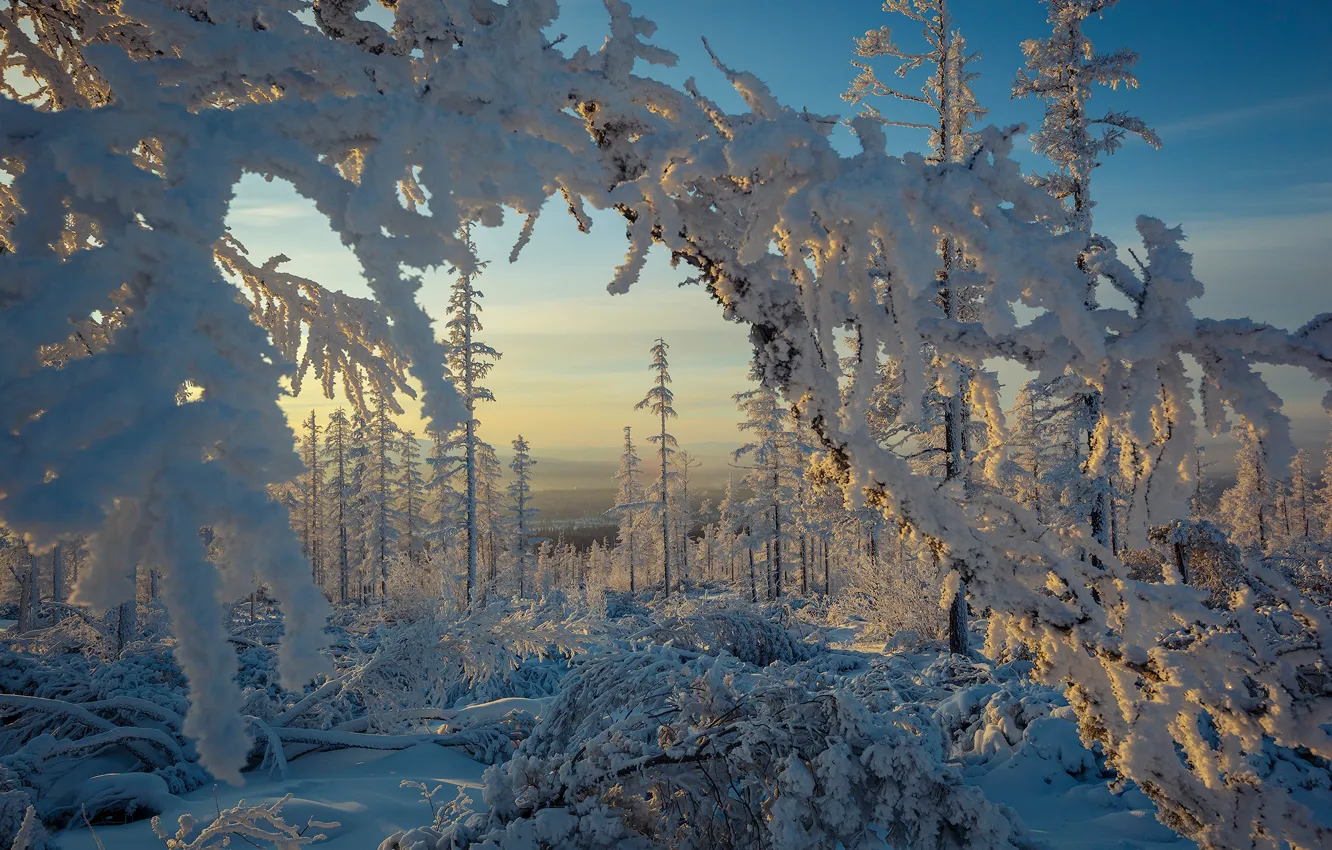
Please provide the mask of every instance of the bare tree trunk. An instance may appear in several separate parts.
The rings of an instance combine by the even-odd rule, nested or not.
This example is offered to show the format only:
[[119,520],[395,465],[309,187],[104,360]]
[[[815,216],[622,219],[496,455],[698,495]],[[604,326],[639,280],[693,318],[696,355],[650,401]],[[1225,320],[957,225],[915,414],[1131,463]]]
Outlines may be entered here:
[[824,594],[826,599],[831,599],[830,568],[829,541],[825,536],[822,542],[824,575]]
[[[963,439],[961,415],[962,400],[959,394],[946,399],[945,412],[946,416],[945,433],[946,481],[962,480],[964,472]],[[965,599],[965,585],[959,581],[957,592],[950,603],[948,626],[950,652],[957,654],[967,654],[967,607]],[[960,378],[957,392],[961,392]]]
[[136,609],[137,595],[137,568],[131,568],[131,586],[132,590],[129,598],[118,607],[115,653],[118,657],[136,637],[137,629],[137,613]]
[[1190,580],[1187,560],[1185,556],[1183,544],[1176,540],[1173,545],[1173,551],[1176,566],[1183,584],[1189,584]]
[[969,651],[969,635],[967,629],[967,618],[965,585],[959,583],[958,592],[954,595],[949,611],[949,650],[951,654],[966,655]]
[[774,498],[773,511],[774,525],[773,551],[775,560],[774,567],[774,583],[776,599],[781,600],[783,596],[783,570],[781,546],[781,533],[782,535],[780,504],[776,499],[779,489],[778,471],[774,468],[773,476]]
[[765,542],[765,599],[771,600],[773,597],[772,546],[771,539]]
[[36,628],[37,613],[37,607],[40,601],[37,578],[37,560],[29,551],[28,558],[28,571],[23,577],[20,588],[20,602],[18,615],[17,630],[20,634],[26,633]]
[[802,532],[800,536],[800,553],[801,575],[801,592],[802,596],[808,596],[808,559],[806,535]]
[[476,602],[477,567],[479,558],[478,546],[479,542],[477,491],[477,444],[474,408],[476,394],[472,331],[473,311],[473,295],[469,276],[465,281],[464,315],[462,325],[464,337],[463,354],[464,401],[467,411],[465,442],[466,502],[467,566],[466,601],[469,607]]
[[758,600],[756,576],[756,571],[754,557],[754,550],[752,544],[747,545],[751,591],[751,602],[756,604]]
[[66,586],[65,568],[63,553],[63,548],[60,543],[56,543],[52,553],[52,597],[55,602],[64,603],[67,597]]

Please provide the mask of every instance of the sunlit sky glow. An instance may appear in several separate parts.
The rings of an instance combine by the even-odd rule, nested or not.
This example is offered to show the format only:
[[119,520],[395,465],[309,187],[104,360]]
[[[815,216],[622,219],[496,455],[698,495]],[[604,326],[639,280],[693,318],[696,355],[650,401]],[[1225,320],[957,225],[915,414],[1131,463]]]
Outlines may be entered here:
[[[1135,215],[1146,213],[1186,227],[1198,277],[1209,288],[1199,312],[1215,316],[1246,316],[1290,327],[1332,307],[1327,285],[1332,258],[1332,154],[1324,143],[1332,128],[1332,54],[1325,39],[1332,30],[1332,4],[1318,2],[1244,3],[1228,0],[1126,0],[1088,30],[1101,50],[1128,47],[1141,53],[1139,91],[1096,94],[1094,108],[1127,108],[1157,127],[1166,145],[1160,152],[1132,142],[1095,174],[1096,228],[1129,247]],[[647,348],[657,335],[668,339],[680,419],[674,430],[685,446],[736,442],[734,393],[745,388],[749,350],[744,327],[727,323],[703,290],[677,285],[685,273],[670,269],[658,251],[632,293],[611,297],[604,288],[624,253],[623,225],[612,215],[598,216],[591,236],[580,235],[564,211],[551,203],[517,264],[506,260],[521,222],[514,216],[502,228],[476,233],[481,255],[492,262],[477,284],[485,293],[482,338],[505,354],[488,382],[498,400],[479,412],[488,440],[505,446],[520,429],[539,454],[615,452],[623,425],[651,427],[646,414],[631,411],[649,384]],[[679,67],[649,72],[677,84],[694,75],[704,91],[730,109],[742,108],[698,42],[704,34],[724,61],[759,75],[788,105],[821,113],[847,114],[839,95],[851,78],[851,38],[874,26],[889,25],[905,48],[914,45],[915,30],[880,11],[877,0],[639,0],[634,9],[662,25],[653,41],[680,54]],[[257,259],[283,252],[292,259],[286,269],[355,295],[369,294],[352,253],[340,244],[314,209],[283,184],[248,176],[239,188],[228,223]],[[1020,40],[1045,34],[1043,6],[1033,0],[955,0],[956,21],[982,58],[977,93],[991,123],[1040,122],[1040,104],[1009,100],[1012,76],[1021,63]],[[1325,389],[1289,370],[1276,370],[1273,383],[1294,417],[1298,442],[1320,444],[1328,433],[1317,403]],[[568,33],[567,45],[600,44],[607,19],[600,0],[566,0],[554,33]],[[441,269],[427,275],[422,301],[436,320],[444,316],[450,276]],[[318,396],[313,385],[286,405],[294,418],[337,405]],[[924,146],[924,133],[900,130],[889,135],[895,153]],[[1040,169],[1041,163],[1020,141],[1017,155],[1026,168]],[[403,424],[421,430],[414,412]]]

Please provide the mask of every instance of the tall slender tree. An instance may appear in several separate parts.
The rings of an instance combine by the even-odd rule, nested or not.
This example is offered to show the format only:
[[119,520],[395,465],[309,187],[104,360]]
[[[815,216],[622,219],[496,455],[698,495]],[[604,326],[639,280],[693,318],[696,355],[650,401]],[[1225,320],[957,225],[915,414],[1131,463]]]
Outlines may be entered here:
[[38,607],[40,603],[40,584],[37,560],[25,542],[22,548],[24,552],[23,559],[26,563],[26,569],[20,579],[20,595],[17,628],[19,635],[28,632],[36,628]]
[[[480,385],[501,355],[498,351],[480,341],[475,336],[482,328],[479,316],[483,294],[474,285],[474,274],[464,273],[459,275],[453,286],[449,305],[450,315],[447,327],[452,348],[449,359],[455,382],[467,411],[467,417],[453,443],[461,452],[465,480],[463,497],[467,551],[466,601],[469,605],[475,602],[477,590],[477,573],[481,532],[478,522],[478,446],[476,408],[477,402],[494,400],[493,392]],[[470,234],[465,232],[470,247]]]
[[500,484],[503,469],[493,447],[483,439],[477,442],[478,497],[479,523],[485,547],[484,555],[487,566],[487,581],[492,593],[498,576],[499,555],[504,523]]
[[397,488],[401,498],[401,508],[397,513],[400,548],[413,566],[420,562],[423,540],[423,501],[424,481],[420,467],[420,445],[412,431],[404,431],[399,434],[399,473]]
[[695,459],[687,450],[681,449],[676,455],[673,462],[674,470],[672,478],[674,513],[674,527],[675,563],[677,567],[677,580],[683,588],[691,579],[690,574],[689,538],[695,519],[689,488],[691,471],[701,466],[701,462]]
[[509,486],[510,506],[514,523],[514,535],[513,546],[517,572],[519,598],[526,594],[526,580],[532,540],[529,533],[531,520],[537,512],[531,505],[532,487],[532,469],[536,462],[531,456],[529,444],[520,433],[512,443],[514,454],[510,466],[515,478]]
[[1255,424],[1242,418],[1231,430],[1240,443],[1236,453],[1237,473],[1236,483],[1224,492],[1220,501],[1220,513],[1230,530],[1233,541],[1239,546],[1265,551],[1273,540],[1277,513],[1275,487],[1263,434]]
[[667,431],[667,420],[678,417],[673,405],[673,395],[667,355],[669,347],[663,338],[658,338],[650,350],[652,361],[649,368],[656,373],[656,382],[641,401],[635,406],[635,410],[647,410],[659,418],[660,430],[648,440],[658,445],[660,461],[660,477],[651,487],[657,498],[661,523],[662,563],[664,592],[668,597],[672,591],[669,486],[670,481],[669,462],[678,445],[676,438]]
[[[903,16],[919,25],[925,49],[919,52],[904,51],[892,39],[891,30],[885,26],[856,39],[854,66],[860,71],[842,98],[858,107],[861,113],[889,126],[928,130],[933,160],[937,162],[962,162],[974,152],[976,143],[970,127],[987,112],[979,106],[970,85],[978,76],[968,68],[980,55],[967,52],[965,39],[955,27],[948,0],[885,0],[882,10]],[[918,69],[925,68],[927,76],[919,94],[902,90],[880,78],[871,61],[880,58],[896,59],[895,77],[904,78]],[[886,98],[906,104],[916,104],[932,113],[928,121],[911,122],[885,116],[872,102],[877,98]]]
[[[1035,97],[1045,101],[1046,107],[1041,129],[1032,135],[1032,148],[1055,164],[1055,171],[1037,178],[1037,183],[1066,204],[1067,221],[1056,223],[1056,228],[1084,233],[1087,245],[1077,262],[1087,281],[1084,302],[1088,309],[1097,309],[1098,258],[1110,248],[1109,242],[1093,232],[1091,177],[1103,158],[1119,150],[1127,136],[1136,136],[1157,149],[1161,139],[1142,119],[1112,110],[1097,118],[1090,113],[1088,104],[1096,86],[1136,88],[1138,81],[1132,70],[1139,56],[1128,49],[1098,54],[1083,30],[1085,20],[1113,8],[1119,0],[1045,0],[1052,31],[1048,38],[1027,40],[1022,46],[1027,65],[1018,74],[1013,87],[1013,98]],[[1084,427],[1088,448],[1084,472],[1092,482],[1088,520],[1093,537],[1104,546],[1109,546],[1111,493],[1109,480],[1103,470],[1103,459],[1109,456],[1110,447],[1101,443],[1108,430],[1096,427],[1103,415],[1101,394],[1095,390],[1083,393]]]
[[727,559],[728,579],[734,588],[736,580],[736,542],[742,526],[742,512],[734,487],[734,474],[728,474],[727,482],[718,508],[717,535],[720,541],[725,548]]
[[747,509],[747,524],[756,534],[760,530],[767,535],[767,549],[772,554],[768,565],[769,582],[776,597],[780,599],[784,594],[783,544],[790,535],[789,524],[784,532],[783,523],[788,517],[794,494],[797,469],[793,464],[794,436],[786,427],[787,417],[775,392],[766,386],[761,385],[755,389],[736,394],[734,398],[746,418],[739,425],[740,431],[749,433],[750,441],[732,453],[737,462],[749,457],[752,466],[747,467],[746,483],[751,493]]
[[624,426],[624,445],[615,479],[617,486],[616,504],[612,510],[618,515],[618,528],[619,548],[627,566],[630,594],[637,591],[637,546],[636,533],[643,495],[638,479],[639,458],[635,450],[632,439],[631,426]]
[[351,501],[353,494],[348,454],[351,441],[350,422],[344,409],[339,408],[330,415],[325,431],[324,450],[324,464],[329,473],[326,480],[328,519],[331,526],[337,573],[337,599],[342,604],[349,602],[351,587],[350,531],[353,518]]
[[[905,51],[893,42],[888,26],[873,30],[856,40],[856,53],[863,61],[852,60],[860,72],[843,98],[860,106],[861,113],[888,125],[930,130],[931,160],[940,163],[964,163],[976,151],[977,141],[971,125],[986,113],[979,105],[970,85],[978,75],[968,68],[980,56],[968,52],[964,37],[955,27],[948,0],[885,0],[883,10],[905,17],[919,26],[925,49],[919,52]],[[970,366],[953,359],[940,362],[941,392],[937,393],[943,432],[944,478],[948,481],[962,481],[968,472],[967,405]],[[963,318],[965,300],[974,296],[959,280],[965,261],[958,245],[946,235],[939,240],[938,301],[946,318],[953,323]],[[903,79],[922,67],[928,72],[918,95],[882,82],[869,60],[885,57],[896,60],[895,76]],[[908,122],[884,117],[870,99],[885,98],[925,107],[932,114],[930,122]],[[960,584],[951,603],[950,624],[966,623],[965,587]],[[950,645],[956,652],[966,652],[965,629],[950,628]]]
[[52,568],[52,601],[59,603],[65,602],[67,594],[67,583],[65,569],[65,549],[61,541],[57,541],[52,550],[51,556]]
[[1318,491],[1318,508],[1317,515],[1320,521],[1320,532],[1325,541],[1332,543],[1332,441],[1329,442],[1325,451],[1323,468],[1321,472],[1321,486]]
[[369,520],[373,498],[371,486],[372,436],[371,420],[358,409],[352,415],[349,429],[348,462],[351,468],[349,505],[353,516],[349,522],[349,531],[354,535],[350,545],[352,569],[356,584],[355,595],[359,604],[365,604],[373,591],[372,530]]
[[116,655],[121,654],[130,643],[134,641],[137,634],[137,564],[129,567],[131,592],[128,599],[124,600],[118,608],[115,645]]
[[321,541],[323,526],[320,504],[320,491],[324,488],[323,458],[320,452],[320,427],[313,409],[304,422],[300,450],[307,471],[300,486],[301,522],[301,534],[303,549],[310,562],[312,576],[316,585],[321,585],[323,580]]
[[[1092,201],[1090,189],[1092,175],[1104,156],[1117,152],[1127,136],[1137,136],[1154,148],[1162,146],[1158,135],[1141,119],[1122,112],[1109,111],[1096,118],[1087,105],[1097,86],[1137,88],[1138,82],[1133,70],[1139,54],[1123,49],[1110,53],[1097,53],[1083,29],[1087,19],[1113,8],[1119,0],[1044,0],[1052,30],[1048,38],[1027,40],[1021,45],[1027,64],[1019,71],[1013,87],[1013,98],[1035,97],[1046,101],[1046,110],[1041,129],[1032,135],[1033,149],[1055,163],[1056,171],[1038,178],[1039,184],[1068,205],[1068,227],[1092,236]],[[1095,278],[1089,278],[1088,303],[1094,303]]]
[[372,420],[368,424],[368,454],[366,460],[366,473],[363,485],[366,507],[363,517],[363,536],[371,581],[378,579],[380,602],[387,601],[390,556],[396,537],[394,499],[396,487],[395,476],[398,467],[393,455],[398,441],[399,430],[389,415],[388,401],[381,395],[376,395]]
[[432,518],[427,525],[426,535],[429,542],[436,547],[447,547],[458,527],[460,516],[465,516],[465,511],[461,509],[462,497],[455,485],[460,466],[459,458],[450,451],[450,441],[447,435],[432,431],[432,449],[426,459],[429,473],[424,486],[433,507],[431,511]]

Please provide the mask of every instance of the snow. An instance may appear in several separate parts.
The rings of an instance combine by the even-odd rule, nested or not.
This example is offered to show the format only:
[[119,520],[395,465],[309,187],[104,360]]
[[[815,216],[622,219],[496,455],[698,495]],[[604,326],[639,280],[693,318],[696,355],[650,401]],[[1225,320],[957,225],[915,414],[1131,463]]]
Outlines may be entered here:
[[[770,683],[805,681],[802,669],[843,677],[841,694],[860,694],[881,717],[912,716],[936,725],[955,766],[922,782],[955,776],[940,788],[977,789],[987,802],[958,798],[958,814],[977,837],[1003,835],[995,819],[1002,810],[1026,839],[1089,850],[1193,846],[1158,823],[1152,803],[1132,785],[1112,793],[1102,762],[1079,738],[1072,711],[1057,692],[1030,682],[1031,662],[1018,660],[999,665],[947,656],[939,643],[900,631],[897,648],[881,652],[864,621],[791,624],[788,640],[804,637],[774,656],[783,642],[764,631],[744,608],[724,598],[684,599],[650,609],[656,625],[632,631],[633,652],[614,641],[602,644],[574,667],[586,679],[581,697],[565,686],[557,697],[505,697],[435,712],[430,723],[436,735],[525,713],[538,719],[534,736],[494,775],[460,748],[398,736],[274,727],[276,734],[334,739],[346,748],[305,753],[289,748],[285,774],[263,767],[246,773],[243,787],[209,783],[175,796],[157,774],[123,772],[135,762],[112,750],[81,763],[65,762],[45,799],[73,810],[85,804],[95,824],[91,833],[77,816],[55,836],[65,850],[93,850],[98,839],[107,850],[158,846],[146,814],[156,812],[169,833],[183,814],[204,825],[235,807],[281,804],[283,822],[299,826],[313,819],[328,838],[315,846],[335,848],[377,847],[389,835],[432,836],[433,809],[444,813],[445,825],[466,812],[444,807],[465,791],[468,811],[482,813],[508,781],[549,781],[567,771],[584,775],[599,759],[585,765],[570,753],[591,746],[606,723],[628,735],[640,711],[671,724],[663,708],[729,715],[739,694],[764,691]],[[781,782],[786,795],[775,809],[774,847],[794,839],[803,799],[814,799],[814,778],[830,789],[845,778],[837,743],[815,760],[784,763]],[[899,748],[931,747],[927,724],[918,743],[902,738],[891,751],[865,750],[873,770],[862,781],[876,784],[878,772],[918,770]],[[98,807],[123,808],[123,801],[135,801],[140,819],[124,825],[96,823]],[[845,703],[852,742],[874,719]],[[831,801],[813,803],[831,825],[855,811],[838,814]],[[560,827],[548,816],[537,829],[592,828],[577,816]],[[90,706],[137,705],[133,699],[115,696]],[[750,656],[765,668],[735,660],[731,651]],[[374,750],[353,746],[358,739],[374,740]],[[664,640],[687,650],[643,643]],[[443,786],[426,801],[420,790]],[[623,630],[608,620],[600,629]],[[510,764],[517,772],[500,782]],[[711,735],[728,734],[713,724]]]
[[140,820],[148,816],[162,814],[171,804],[172,797],[165,781],[159,775],[139,773],[116,773],[95,775],[85,782],[73,804],[82,815],[95,823],[104,818],[121,814],[127,819]]
[[1136,787],[1115,795],[1104,781],[1089,781],[1084,774],[1095,769],[1095,759],[1080,742],[1075,724],[1067,720],[1051,717],[1036,721],[1027,729],[1022,743],[1012,756],[974,782],[991,800],[1012,806],[1035,836],[1045,838],[1052,846],[1097,850],[1144,847],[1193,848],[1193,843],[1174,834],[1155,818],[1155,807]]
[[[179,815],[190,814],[203,823],[213,820],[219,806],[224,809],[243,801],[253,804],[293,795],[282,810],[288,823],[303,823],[308,819],[340,822],[340,827],[320,829],[330,837],[314,846],[331,850],[364,850],[376,847],[387,835],[431,821],[428,807],[415,794],[399,787],[403,780],[448,786],[437,798],[446,802],[454,796],[452,789],[481,789],[484,766],[451,749],[426,744],[394,752],[348,749],[308,755],[290,762],[286,781],[278,781],[251,774],[242,788],[218,784],[215,798],[212,786],[169,799],[161,814],[162,823],[173,827]],[[122,826],[96,826],[94,832],[108,850],[135,850],[160,846],[147,819]],[[75,828],[57,834],[63,850],[97,850],[94,836],[86,829]],[[480,792],[470,795],[480,804]]]

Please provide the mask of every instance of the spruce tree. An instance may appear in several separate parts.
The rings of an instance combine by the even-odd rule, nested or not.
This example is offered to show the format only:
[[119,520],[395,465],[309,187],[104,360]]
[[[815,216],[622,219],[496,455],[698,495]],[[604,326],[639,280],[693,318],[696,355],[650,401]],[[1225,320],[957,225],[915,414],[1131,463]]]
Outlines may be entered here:
[[[1103,157],[1115,153],[1128,135],[1137,136],[1156,149],[1162,145],[1158,135],[1141,119],[1122,112],[1109,111],[1096,118],[1088,106],[1096,86],[1136,88],[1139,83],[1132,70],[1139,57],[1135,52],[1123,49],[1110,53],[1097,53],[1083,29],[1086,20],[1115,6],[1119,0],[1044,0],[1051,31],[1049,38],[1027,40],[1021,45],[1026,61],[1025,69],[1019,71],[1013,87],[1013,98],[1035,97],[1045,101],[1047,107],[1041,127],[1031,138],[1033,149],[1051,160],[1057,170],[1036,180],[1054,196],[1065,201],[1069,213],[1067,227],[1091,236],[1093,201],[1090,194],[1091,176]],[[1089,280],[1088,304],[1094,304],[1094,278]]]
[[673,407],[673,393],[669,386],[671,380],[667,355],[669,345],[659,337],[649,351],[653,360],[648,368],[656,373],[656,382],[641,401],[635,406],[635,410],[647,410],[659,418],[660,431],[649,438],[650,442],[657,444],[660,458],[660,476],[650,489],[650,494],[656,494],[661,522],[661,531],[663,582],[664,593],[669,597],[672,590],[670,518],[670,506],[669,499],[670,481],[669,462],[678,445],[675,437],[667,432],[667,420],[678,416]]
[[1255,425],[1245,418],[1231,429],[1239,444],[1236,454],[1237,472],[1236,483],[1222,494],[1220,505],[1221,515],[1229,528],[1233,542],[1241,547],[1265,552],[1272,543],[1276,526],[1276,491],[1271,474],[1263,435]]
[[476,339],[475,334],[482,329],[479,317],[482,292],[475,288],[473,274],[464,273],[459,275],[453,286],[449,305],[450,317],[446,325],[452,349],[449,360],[455,383],[467,410],[467,417],[457,435],[451,441],[451,446],[462,452],[462,466],[465,477],[463,499],[467,556],[466,601],[469,605],[475,602],[477,587],[477,572],[481,531],[478,521],[478,423],[475,412],[477,402],[495,400],[492,391],[480,385],[501,355],[494,349]]
[[[1136,135],[1153,147],[1160,148],[1160,137],[1141,119],[1116,111],[1093,118],[1088,103],[1096,85],[1135,88],[1138,82],[1132,71],[1138,54],[1124,49],[1109,54],[1097,53],[1083,29],[1086,19],[1112,8],[1119,0],[1045,0],[1052,31],[1048,38],[1027,40],[1022,46],[1027,66],[1019,72],[1013,87],[1013,98],[1034,97],[1045,100],[1046,108],[1041,128],[1031,138],[1034,150],[1050,159],[1056,170],[1035,180],[1055,197],[1065,202],[1068,218],[1058,229],[1083,233],[1087,246],[1077,262],[1086,279],[1085,304],[1088,309],[1097,309],[1097,256],[1108,249],[1108,242],[1093,233],[1090,178],[1103,157],[1118,151],[1127,135]],[[1093,536],[1101,545],[1109,546],[1111,492],[1109,480],[1103,472],[1093,472],[1099,459],[1109,454],[1109,447],[1101,444],[1097,424],[1103,415],[1101,393],[1091,390],[1083,394],[1083,427],[1088,447],[1085,472],[1091,483],[1088,521]]]
[[349,601],[351,592],[351,530],[353,523],[352,499],[353,494],[349,452],[351,445],[351,424],[344,409],[339,408],[330,415],[325,431],[324,450],[324,463],[328,473],[326,482],[328,522],[332,527],[338,588],[337,593],[338,601],[344,604]]
[[311,565],[311,574],[316,585],[322,585],[323,575],[321,552],[321,536],[323,528],[320,504],[320,491],[324,488],[323,460],[320,450],[320,430],[315,411],[312,410],[303,424],[303,430],[299,450],[306,469],[304,480],[300,482],[300,516],[302,548]]
[[420,563],[423,540],[423,501],[424,481],[420,468],[420,446],[412,431],[400,432],[398,443],[399,449],[399,476],[397,482],[397,489],[400,495],[401,508],[397,513],[400,546],[410,564],[414,566]]
[[530,524],[537,511],[531,507],[532,469],[536,462],[531,456],[529,444],[520,433],[512,443],[514,454],[510,466],[515,478],[509,486],[510,504],[514,525],[513,549],[516,562],[518,585],[518,597],[526,595],[526,583],[531,545]]
[[503,474],[503,468],[492,446],[483,440],[477,440],[478,495],[479,523],[484,544],[484,556],[487,567],[487,581],[492,593],[497,580],[500,548],[504,525],[504,512],[500,482]]
[[624,445],[615,479],[617,486],[616,504],[611,510],[618,515],[618,548],[627,565],[630,594],[637,591],[637,562],[638,558],[636,532],[643,496],[638,479],[639,458],[635,450],[632,439],[631,426],[624,426]]
[[372,526],[368,521],[371,511],[372,500],[371,479],[372,439],[371,420],[358,410],[353,413],[349,430],[348,462],[351,466],[350,499],[351,516],[348,524],[349,530],[353,537],[350,547],[352,573],[356,580],[355,597],[360,604],[365,604],[373,593]]
[[377,394],[374,399],[375,407],[367,428],[368,441],[363,492],[365,500],[362,538],[365,544],[370,581],[378,580],[380,603],[387,599],[390,555],[397,537],[394,504],[398,466],[393,454],[397,446],[399,430],[389,415],[388,402],[384,396]]
[[[860,106],[863,114],[889,125],[930,130],[931,160],[938,163],[961,163],[974,154],[977,144],[971,125],[987,112],[979,106],[970,85],[977,75],[968,68],[979,56],[967,51],[965,39],[955,27],[948,0],[885,0],[883,10],[901,15],[919,25],[926,50],[908,53],[895,44],[887,27],[869,31],[856,41],[856,54],[865,61],[852,61],[860,72],[843,98]],[[957,361],[942,362],[939,376],[944,390],[936,394],[943,434],[944,480],[961,482],[969,469],[966,404],[970,367]],[[938,303],[950,323],[963,319],[964,301],[975,296],[962,282],[966,262],[957,245],[947,236],[939,240]],[[882,81],[868,60],[882,57],[898,60],[895,75],[902,79],[921,67],[928,71],[919,95],[906,92]],[[924,106],[932,113],[929,123],[905,122],[885,118],[869,99],[883,97]],[[965,623],[965,588],[960,585],[951,604],[950,624]],[[965,634],[951,627],[949,644],[957,651],[965,651]]]
[[461,507],[462,497],[455,488],[454,481],[460,467],[459,458],[450,452],[450,442],[446,435],[432,431],[432,448],[425,461],[430,470],[424,486],[432,506],[430,513],[434,516],[427,524],[426,538],[436,547],[447,548],[449,542],[458,526],[460,515],[464,513]]
[[752,463],[744,479],[752,494],[746,508],[746,522],[753,535],[761,531],[767,538],[767,549],[772,554],[768,564],[769,578],[774,595],[780,600],[784,594],[783,542],[790,534],[789,526],[783,530],[795,493],[795,477],[798,471],[792,462],[794,453],[794,435],[785,427],[787,417],[774,390],[761,385],[756,389],[736,394],[733,398],[746,417],[739,425],[740,430],[749,434],[751,441],[743,445],[732,454],[736,462],[748,457]]
[[693,458],[687,450],[681,449],[673,459],[672,487],[673,491],[672,503],[675,507],[673,521],[675,533],[674,537],[675,553],[674,562],[677,566],[677,580],[682,587],[690,580],[689,535],[694,522],[694,514],[689,494],[690,471],[699,467],[701,463]]

